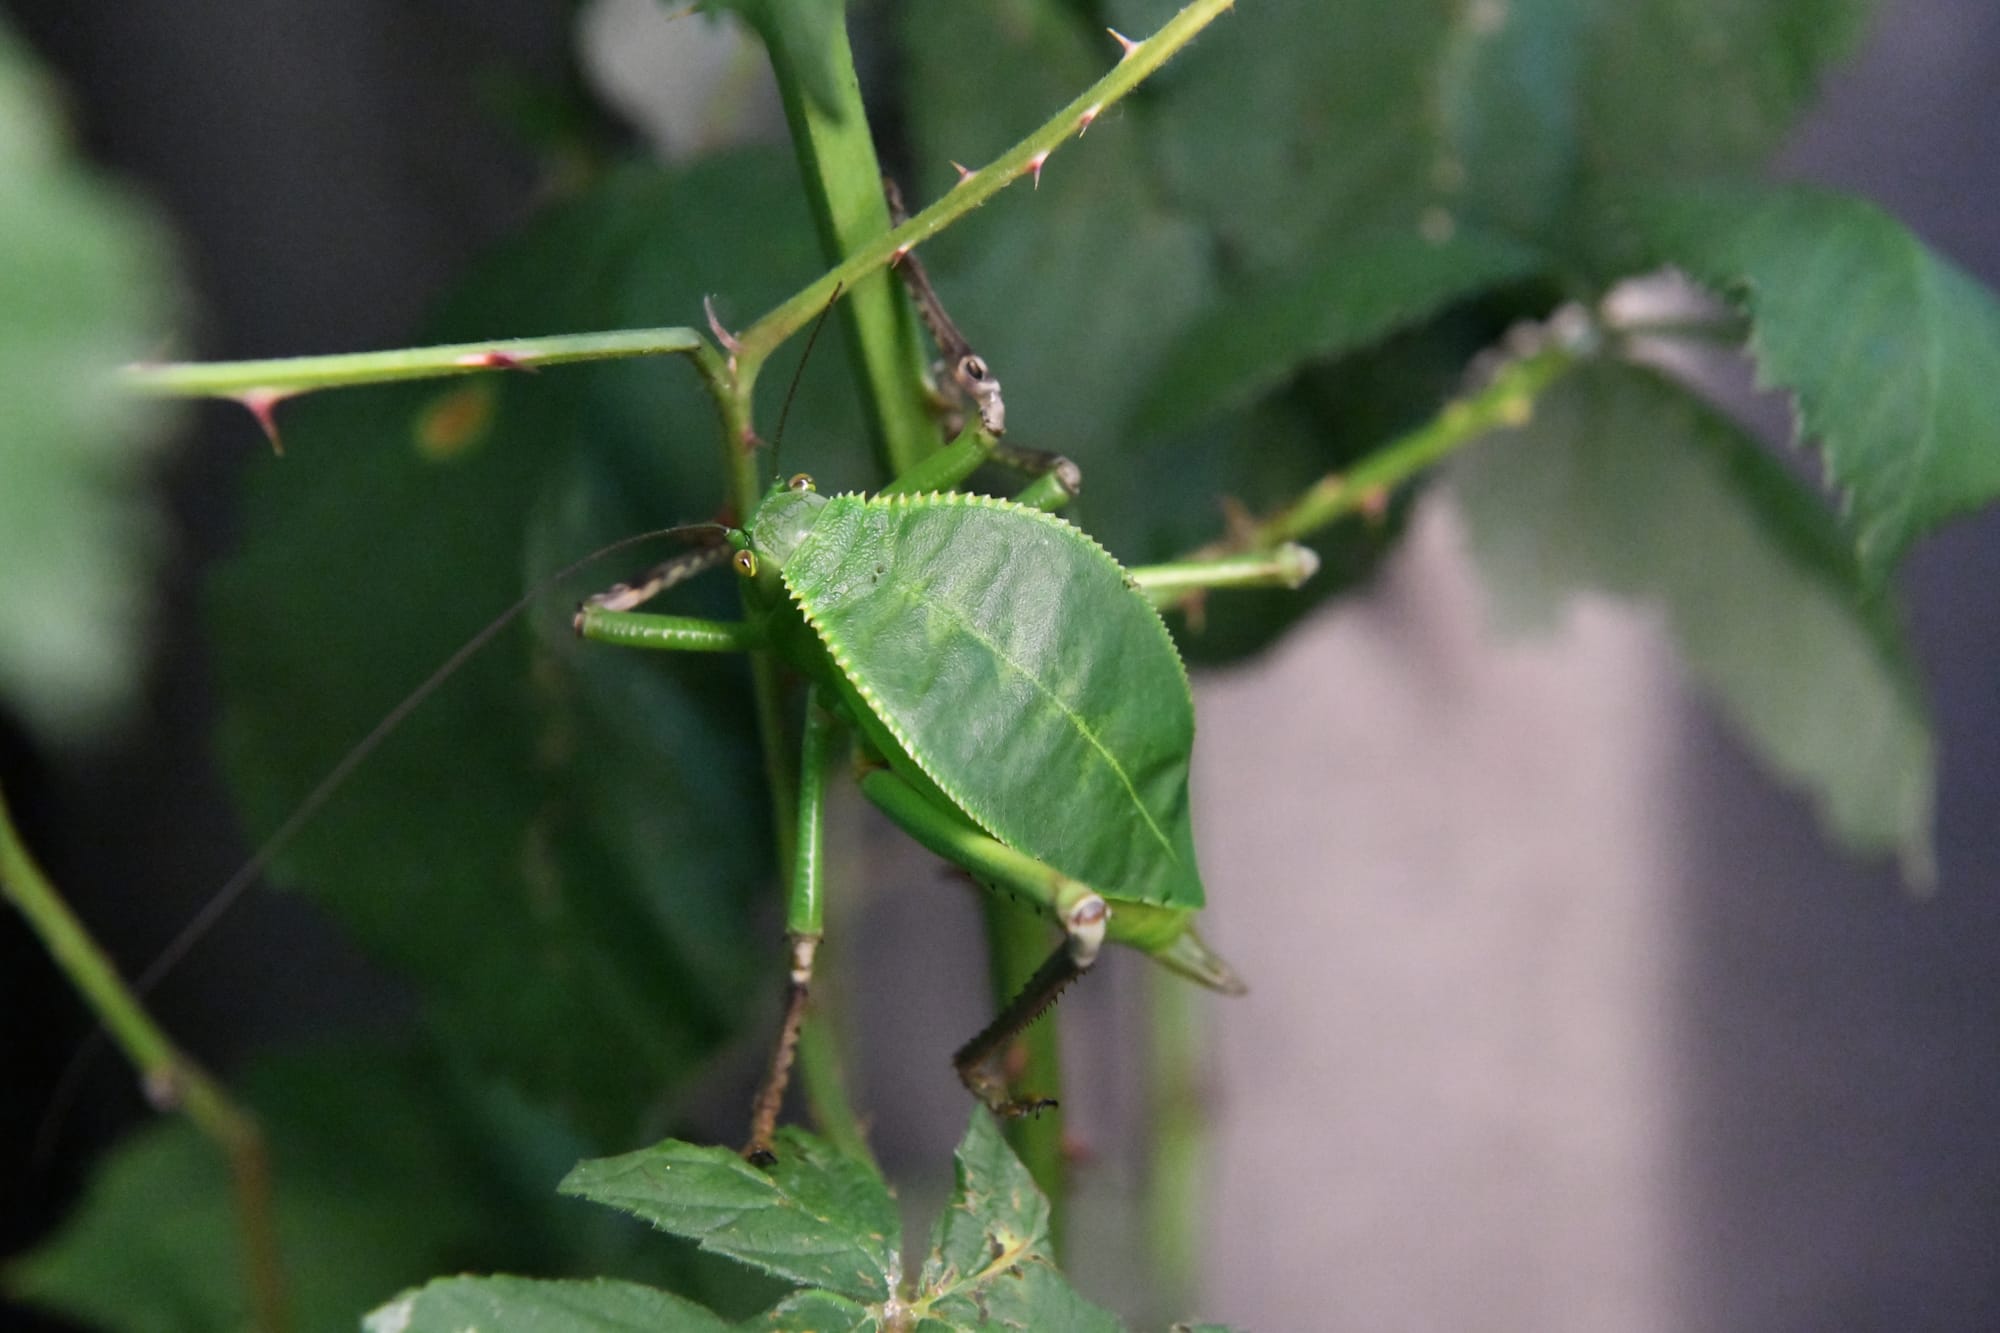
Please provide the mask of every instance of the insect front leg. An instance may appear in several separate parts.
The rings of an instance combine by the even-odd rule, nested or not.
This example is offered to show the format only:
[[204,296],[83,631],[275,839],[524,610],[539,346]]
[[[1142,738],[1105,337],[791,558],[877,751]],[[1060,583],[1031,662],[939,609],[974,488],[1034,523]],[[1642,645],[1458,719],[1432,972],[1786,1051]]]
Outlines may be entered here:
[[800,770],[796,849],[788,897],[787,932],[790,960],[784,1016],[770,1066],[754,1100],[750,1133],[742,1154],[754,1164],[767,1165],[775,1160],[770,1147],[789,1081],[808,1004],[815,956],[823,928],[823,898],[824,828],[828,764],[841,726],[822,705],[816,688],[808,694]]
[[1104,940],[1111,911],[1102,896],[1088,886],[979,831],[954,812],[942,808],[886,768],[875,768],[861,777],[862,792],[919,843],[971,872],[983,885],[996,886],[1029,901],[1055,917],[1065,935],[1047,961],[993,1021],[955,1054],[953,1063],[966,1087],[1001,1116],[1019,1116],[1055,1105],[1046,1098],[1012,1098],[991,1064],[1018,1034],[1043,1014],[1066,987],[1095,962]]
[[617,584],[586,599],[583,605],[611,611],[631,611],[660,595],[670,588],[720,564],[731,551],[726,544],[718,543],[677,554],[651,568],[633,582]]

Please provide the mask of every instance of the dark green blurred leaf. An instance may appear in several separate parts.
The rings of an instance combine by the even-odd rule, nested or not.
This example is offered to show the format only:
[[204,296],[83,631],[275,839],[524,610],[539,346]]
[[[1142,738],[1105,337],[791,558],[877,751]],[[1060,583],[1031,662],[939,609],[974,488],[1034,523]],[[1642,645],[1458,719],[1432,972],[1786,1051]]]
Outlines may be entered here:
[[4,26],[0,26],[0,264],[0,581],[0,696],[52,736],[74,736],[104,724],[129,695],[143,663],[151,563],[160,555],[160,520],[145,493],[149,451],[161,438],[162,406],[127,394],[111,378],[116,368],[152,351],[167,319],[172,285],[166,238],[155,217],[76,162],[66,143],[54,93]]
[[436,1281],[373,1312],[363,1324],[368,1333],[559,1333],[727,1333],[728,1323],[704,1308],[657,1289],[614,1281],[539,1281],[505,1276],[448,1278]]
[[[1505,227],[1590,251],[1572,205],[1611,184],[1691,170],[1715,171],[1757,162],[1806,104],[1825,65],[1848,49],[1867,11],[1865,0],[1527,0],[1457,3],[1444,0],[1266,0],[1238,8],[1155,81],[1163,154],[1175,189],[1258,269],[1293,263],[1343,230],[1423,225],[1432,235],[1456,225]],[[1149,31],[1177,6],[1175,0],[1113,0],[1111,21],[1135,33]]]
[[1345,246],[1328,246],[1296,269],[1279,271],[1225,292],[1200,319],[1187,328],[1155,372],[1132,429],[1141,434],[1200,423],[1220,410],[1243,406],[1288,380],[1301,363],[1349,353],[1481,291],[1531,274],[1539,261],[1532,250],[1499,237],[1464,231],[1434,244],[1413,232],[1395,231],[1357,239]]
[[886,1186],[871,1168],[798,1131],[786,1129],[775,1144],[779,1164],[768,1174],[729,1149],[669,1141],[634,1153],[579,1164],[561,1183],[562,1192],[624,1210],[671,1234],[694,1240],[702,1247],[803,1285],[824,1288],[855,1299],[880,1301],[892,1294],[901,1226]]
[[1514,628],[1546,630],[1578,591],[1598,591],[1660,607],[1688,667],[1774,771],[1810,792],[1829,831],[1857,850],[1899,852],[1907,879],[1921,886],[1931,877],[1934,741],[1910,656],[1893,608],[1865,593],[1859,571],[1825,506],[1732,423],[1652,371],[1599,363],[1578,370],[1548,393],[1531,424],[1478,445],[1459,468],[1456,487],[1499,621]]
[[1974,279],[1929,249],[1900,223],[1864,201],[1805,188],[1742,186],[1649,195],[1639,216],[1659,260],[1673,263],[1739,302],[1753,320],[1749,347],[1762,381],[1795,394],[1800,434],[1823,445],[1829,475],[1850,501],[1849,521],[1862,564],[1872,580],[1885,578],[1909,544],[1946,520],[2000,497],[2000,302]]
[[[544,1123],[499,1114],[443,1073],[436,1052],[328,1047],[269,1063],[243,1079],[242,1093],[259,1114],[269,1140],[276,1182],[279,1237],[296,1327],[302,1333],[353,1329],[360,1314],[392,1292],[438,1271],[471,1263],[527,1267],[606,1260],[587,1240],[602,1231],[589,1212],[553,1197],[549,1185],[577,1145]],[[198,1333],[244,1326],[247,1317],[235,1207],[226,1165],[217,1146],[179,1119],[158,1124],[131,1139],[97,1172],[82,1205],[53,1240],[5,1273],[10,1294],[83,1320],[134,1333]]]
[[[610,1144],[657,1131],[660,1113],[736,1026],[759,1016],[754,983],[780,960],[755,928],[754,899],[771,857],[743,667],[732,660],[670,660],[578,643],[566,624],[575,601],[665,553],[629,551],[551,595],[420,709],[294,845],[280,869],[339,914],[367,946],[419,980],[432,1017],[454,1045]],[[391,705],[536,576],[617,535],[716,514],[722,495],[715,414],[686,365],[669,361],[324,395],[285,406],[289,452],[253,477],[243,553],[219,572],[211,590],[233,774],[263,827],[275,822]],[[717,159],[682,175],[625,171],[536,224],[472,278],[429,334],[441,340],[688,322],[711,291],[726,316],[770,304],[814,271],[811,231],[780,156]],[[828,443],[856,437],[852,400],[830,355],[800,389],[793,465],[852,467]],[[729,615],[735,591],[725,578],[676,594],[676,605]]]

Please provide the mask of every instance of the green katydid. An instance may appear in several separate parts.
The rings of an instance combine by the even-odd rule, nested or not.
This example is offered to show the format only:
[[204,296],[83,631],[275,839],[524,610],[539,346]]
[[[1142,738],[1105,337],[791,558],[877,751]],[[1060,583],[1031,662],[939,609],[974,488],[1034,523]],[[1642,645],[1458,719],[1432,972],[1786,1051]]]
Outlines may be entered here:
[[[948,491],[984,454],[975,441],[965,440],[876,495],[821,496],[804,475],[773,486],[748,522],[716,545],[744,583],[746,618],[729,623],[629,610],[679,574],[589,600],[575,618],[582,636],[611,643],[683,651],[775,651],[810,683],[796,853],[786,919],[793,961],[785,1027],[756,1109],[748,1152],[762,1153],[774,1126],[822,928],[821,843],[828,757],[841,732],[855,736],[861,791],[908,834],[991,889],[1015,895],[1056,919],[1065,937],[1033,981],[954,1061],[967,1086],[1001,1114],[1021,1114],[1043,1103],[1010,1100],[986,1063],[1096,958],[1106,938],[1144,951],[1181,975],[1228,994],[1244,985],[1192,928],[1205,899],[1190,830],[1187,789],[1194,725],[1187,675],[1163,622],[1143,590],[1153,571],[1127,571],[1082,531],[1037,506]],[[1310,574],[1310,553],[1291,547],[1283,582]],[[1171,566],[1158,579],[1185,580],[1188,571]]]

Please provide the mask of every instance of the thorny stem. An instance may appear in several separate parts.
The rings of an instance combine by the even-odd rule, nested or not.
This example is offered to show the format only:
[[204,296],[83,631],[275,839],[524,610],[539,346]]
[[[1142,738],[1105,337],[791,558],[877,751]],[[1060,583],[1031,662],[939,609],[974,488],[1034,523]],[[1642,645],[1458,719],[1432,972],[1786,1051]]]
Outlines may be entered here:
[[1423,425],[1382,447],[1349,471],[1327,475],[1286,506],[1263,519],[1240,523],[1227,537],[1190,555],[1189,561],[1208,561],[1246,552],[1269,552],[1285,543],[1302,540],[1355,513],[1380,513],[1395,488],[1445,457],[1497,428],[1522,426],[1531,419],[1536,398],[1577,363],[1583,352],[1569,341],[1557,339],[1502,365],[1482,387],[1453,400]]
[[757,321],[740,336],[739,365],[760,365],[775,348],[810,321],[838,287],[844,290],[888,264],[899,250],[916,248],[1026,174],[1037,176],[1054,151],[1151,75],[1221,13],[1233,7],[1235,0],[1193,0],[1148,39],[1131,45],[1113,69],[1036,130],[986,166],[967,174],[955,188],[904,224],[860,247],[847,259]]
[[688,328],[651,329],[511,339],[363,353],[279,358],[248,361],[133,365],[122,370],[119,381],[129,389],[160,396],[242,398],[256,394],[282,398],[321,389],[507,370],[527,370],[585,361],[668,354],[693,354],[707,345],[700,335]]
[[179,1107],[222,1150],[230,1164],[243,1246],[253,1326],[268,1333],[282,1333],[288,1324],[271,1189],[271,1171],[266,1145],[259,1124],[159,1027],[63,899],[23,843],[4,802],[0,798],[0,892],[20,910],[56,962],[137,1071],[155,1105]]

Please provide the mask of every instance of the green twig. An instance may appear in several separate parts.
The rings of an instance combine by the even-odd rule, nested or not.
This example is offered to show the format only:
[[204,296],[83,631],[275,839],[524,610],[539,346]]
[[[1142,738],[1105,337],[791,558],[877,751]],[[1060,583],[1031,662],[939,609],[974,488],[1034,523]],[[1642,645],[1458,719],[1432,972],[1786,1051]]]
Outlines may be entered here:
[[245,1259],[245,1272],[254,1327],[276,1333],[288,1326],[283,1281],[272,1202],[269,1158],[263,1135],[253,1116],[229,1097],[215,1080],[175,1045],[154,1020],[68,906],[23,843],[4,802],[0,798],[0,892],[20,910],[60,968],[137,1071],[154,1104],[178,1107],[223,1150],[231,1169]]
[[1582,352],[1565,341],[1553,341],[1501,367],[1483,387],[1451,401],[1428,422],[1376,451],[1347,472],[1327,475],[1289,504],[1263,519],[1241,523],[1226,539],[1191,555],[1190,560],[1212,559],[1243,552],[1268,551],[1286,542],[1300,541],[1355,513],[1381,513],[1394,489],[1452,453],[1496,429],[1524,425],[1531,419],[1536,398],[1577,363]]
[[[891,227],[882,185],[882,173],[868,125],[843,21],[830,24],[830,35],[797,4],[762,5],[749,11],[770,55],[826,263],[836,265]],[[923,361],[914,321],[886,271],[859,277],[841,290],[840,314],[850,334],[855,374],[876,447],[891,475],[901,474],[938,446],[939,438],[918,369]],[[834,100],[827,106],[810,94],[800,70],[810,63],[832,67]]]
[[982,168],[968,172],[955,188],[904,224],[867,242],[834,268],[758,320],[739,337],[738,364],[755,367],[817,314],[838,290],[847,291],[888,264],[898,252],[916,248],[1026,174],[1037,176],[1054,152],[1166,62],[1221,13],[1233,7],[1234,0],[1193,0],[1146,41],[1129,44],[1116,67],[1011,149]]
[[386,351],[231,362],[144,364],[127,367],[119,377],[124,387],[148,394],[181,397],[265,398],[274,400],[322,389],[508,370],[530,370],[576,362],[668,354],[692,354],[707,348],[704,338],[685,327],[495,340]]
[[1205,1209],[1204,1174],[1207,1157],[1208,1091],[1206,1075],[1206,997],[1184,981],[1159,969],[1147,970],[1151,1034],[1147,1049],[1149,1159],[1145,1179],[1144,1223],[1154,1312],[1164,1318],[1183,1314],[1197,1304]]
[[1270,550],[1128,568],[1126,577],[1157,606],[1170,605],[1188,593],[1216,589],[1271,587],[1295,590],[1303,585],[1319,569],[1320,559],[1309,547],[1287,541]]

